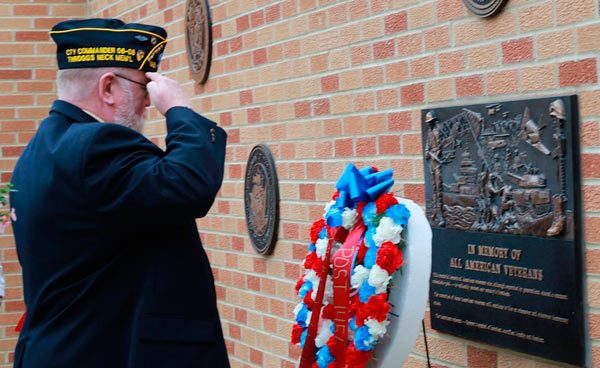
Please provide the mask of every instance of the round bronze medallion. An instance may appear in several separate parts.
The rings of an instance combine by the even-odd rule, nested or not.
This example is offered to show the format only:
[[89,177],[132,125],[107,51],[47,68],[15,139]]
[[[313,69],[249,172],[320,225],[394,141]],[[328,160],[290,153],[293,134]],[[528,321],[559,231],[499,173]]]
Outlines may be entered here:
[[192,78],[198,83],[203,84],[207,79],[210,71],[212,47],[212,28],[208,0],[188,0],[186,11],[186,40],[188,56]]
[[463,0],[468,9],[473,13],[481,17],[487,17],[492,15],[498,12],[508,0]]
[[273,157],[269,148],[263,144],[259,144],[252,149],[248,159],[245,176],[244,194],[244,198],[246,222],[250,239],[253,246],[258,253],[265,255],[271,253],[277,240],[277,236],[279,221],[279,195],[277,174]]

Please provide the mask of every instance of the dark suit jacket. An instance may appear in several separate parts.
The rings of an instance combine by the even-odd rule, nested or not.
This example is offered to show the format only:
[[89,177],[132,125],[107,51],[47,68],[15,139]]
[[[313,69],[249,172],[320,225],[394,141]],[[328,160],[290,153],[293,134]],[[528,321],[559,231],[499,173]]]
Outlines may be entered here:
[[19,259],[23,270],[23,289],[27,315],[15,352],[15,367],[35,368],[56,367],[178,367],[229,367],[228,360],[217,309],[214,283],[209,263],[200,241],[195,219],[204,216],[211,206],[222,182],[225,155],[226,133],[212,122],[184,107],[173,107],[167,113],[167,149],[165,153],[137,132],[119,125],[98,122],[74,105],[58,100],[21,156],[13,173],[12,181],[18,192],[11,194],[11,205],[15,208],[18,219],[13,225]]

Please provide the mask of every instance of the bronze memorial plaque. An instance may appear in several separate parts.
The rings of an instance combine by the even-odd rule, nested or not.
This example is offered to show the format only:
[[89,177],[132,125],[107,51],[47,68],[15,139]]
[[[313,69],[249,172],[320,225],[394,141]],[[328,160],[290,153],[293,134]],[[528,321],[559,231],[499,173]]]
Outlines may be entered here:
[[208,0],[188,0],[186,11],[186,39],[188,58],[193,79],[198,83],[203,84],[208,78],[211,64],[212,42],[212,28]]
[[487,17],[495,14],[501,10],[507,0],[463,0],[468,9],[475,15],[483,17]]
[[582,300],[582,249],[578,112],[576,95],[488,104],[422,110],[422,124],[427,215],[433,230],[432,272],[430,294],[431,326],[437,330],[534,355],[581,366],[585,363],[585,346]]
[[271,152],[267,146],[263,144],[259,144],[252,149],[247,164],[245,176],[244,195],[244,201],[246,221],[249,235],[253,246],[258,253],[265,255],[271,253],[277,240],[277,236],[279,221],[279,194],[277,174],[274,161]]

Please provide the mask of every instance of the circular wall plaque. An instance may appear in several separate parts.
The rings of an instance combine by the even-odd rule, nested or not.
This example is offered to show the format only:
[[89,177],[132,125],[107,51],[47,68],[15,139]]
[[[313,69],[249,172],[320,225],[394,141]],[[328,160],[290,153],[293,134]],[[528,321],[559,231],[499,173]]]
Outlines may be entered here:
[[258,253],[263,254],[267,254],[271,253],[277,240],[277,236],[279,221],[279,197],[278,182],[274,160],[270,150],[265,144],[259,144],[252,149],[248,159],[245,176],[244,195],[245,213],[248,232],[253,246]]
[[473,13],[481,17],[485,17],[490,16],[498,12],[508,0],[463,0],[468,9]]
[[212,28],[208,0],[188,0],[186,11],[186,40],[189,64],[190,64],[192,78],[197,82],[201,84],[207,80],[210,71],[212,47]]

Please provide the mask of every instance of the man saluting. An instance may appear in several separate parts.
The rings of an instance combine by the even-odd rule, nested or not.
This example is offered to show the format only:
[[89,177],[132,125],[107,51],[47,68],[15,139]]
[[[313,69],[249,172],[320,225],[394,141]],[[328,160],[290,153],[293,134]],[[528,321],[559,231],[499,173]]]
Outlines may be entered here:
[[[179,83],[156,73],[166,41],[166,32],[163,28],[141,24],[127,24],[115,19],[90,19],[58,23],[50,32],[57,45],[58,74],[57,83],[58,99],[17,163],[12,181],[18,192],[11,194],[11,203],[19,217],[13,224],[19,258],[23,272],[23,290],[27,313],[15,352],[15,367],[35,368],[46,367],[229,367],[228,360],[217,309],[214,284],[209,263],[200,241],[195,219],[204,216],[210,208],[222,182],[226,139],[226,133],[215,124],[191,110],[189,101]],[[167,132],[165,153],[141,134],[146,107],[152,103],[166,118]]]

